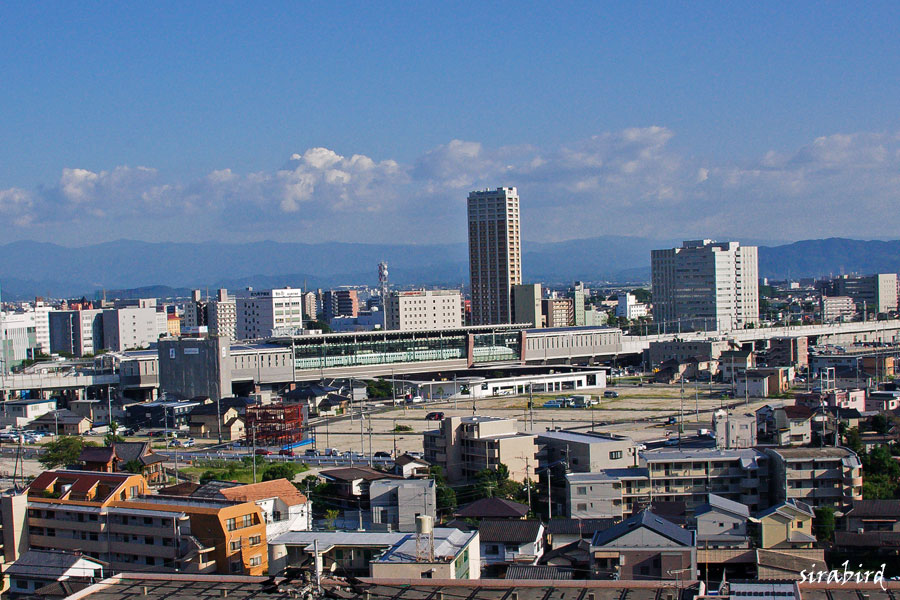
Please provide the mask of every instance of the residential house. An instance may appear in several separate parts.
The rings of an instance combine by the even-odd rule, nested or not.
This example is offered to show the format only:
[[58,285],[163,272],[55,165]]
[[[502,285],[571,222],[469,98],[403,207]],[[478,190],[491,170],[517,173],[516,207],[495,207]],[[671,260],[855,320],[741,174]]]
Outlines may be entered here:
[[493,565],[518,563],[523,564],[536,564],[543,553],[544,526],[539,520],[485,519],[478,524],[478,529],[480,536],[482,567],[489,568]]
[[757,579],[767,583],[772,580],[778,581],[795,580],[801,580],[805,571],[807,575],[814,571],[824,570],[824,549],[817,552],[806,552],[802,554],[795,552],[763,549],[759,548],[756,552]]
[[606,530],[596,533],[590,545],[592,560],[591,572],[594,579],[649,580],[671,579],[676,572],[685,580],[694,579],[697,573],[697,552],[694,532],[682,528],[656,515],[648,509]]
[[217,407],[215,402],[211,402],[194,408],[189,415],[189,425],[190,435],[197,438],[218,439],[220,431],[222,441],[232,441],[244,439],[245,435],[244,421],[241,417],[238,408],[234,406],[223,406]]
[[595,519],[565,518],[556,518],[549,521],[545,527],[548,548],[553,549],[559,548],[580,540],[590,540],[597,531],[604,531],[620,521],[609,518],[605,519],[599,518]]
[[12,564],[6,567],[4,574],[9,580],[9,598],[31,597],[39,589],[53,582],[66,582],[79,584],[83,588],[104,578],[104,564],[97,560],[89,558],[78,552],[68,552],[53,550],[30,550],[25,552]]
[[414,457],[408,454],[404,454],[394,459],[394,466],[392,470],[393,474],[404,478],[417,477],[427,477],[430,473],[430,466],[425,460]]
[[57,410],[57,403],[55,399],[45,399],[39,398],[33,399],[9,400],[1,404],[3,413],[0,417],[0,426],[4,427],[23,428],[37,418],[45,414]]
[[56,435],[81,435],[91,429],[91,422],[82,416],[78,415],[67,409],[61,409],[45,413],[31,421],[26,427],[27,429]]
[[713,416],[712,427],[716,442],[716,447],[724,449],[751,448],[757,445],[757,431],[756,416],[751,413],[741,413],[723,410],[716,410]]
[[812,507],[806,503],[792,499],[786,502],[782,502],[763,511],[756,516],[754,520],[758,525],[759,547],[766,549],[773,549],[784,550],[813,548],[816,541],[812,531],[812,526],[815,515]]
[[814,413],[810,408],[802,405],[790,405],[776,408],[774,412],[776,432],[775,442],[780,446],[804,446],[810,444],[812,440],[812,421]]
[[[559,569],[567,569],[571,571],[576,579],[587,579],[590,572],[591,556],[589,539],[580,539],[552,549],[546,549],[539,563],[555,567]],[[511,575],[508,568],[507,578]]]
[[369,488],[372,528],[383,528],[388,530],[414,532],[418,518],[423,515],[429,516],[433,521],[436,517],[436,484],[434,479],[384,479],[372,481]]
[[287,531],[308,530],[312,528],[312,502],[286,479],[276,479],[253,484],[240,484],[225,486],[218,490],[219,495],[230,501],[255,503],[261,510],[266,526],[267,540]]
[[850,508],[844,512],[843,521],[843,529],[848,532],[859,533],[877,532],[881,531],[900,532],[900,500],[854,500]]
[[698,547],[705,549],[728,548],[749,548],[749,536],[747,527],[750,513],[746,505],[709,493],[709,501],[696,509],[694,519]]
[[421,536],[408,533],[383,554],[370,563],[371,577],[375,579],[429,579],[456,580],[479,579],[481,570],[480,549],[480,531],[461,531],[456,529],[434,528],[427,545],[423,545]]
[[485,519],[525,519],[530,510],[528,506],[520,503],[501,498],[493,497],[488,498],[482,498],[462,506],[454,514],[455,517],[461,519],[470,519],[478,521]]
[[84,447],[77,461],[84,465],[84,470],[110,473],[119,472],[141,473],[150,485],[161,484],[167,480],[163,467],[165,458],[152,451],[149,442],[115,442],[112,446],[100,447]]
[[426,541],[412,533],[396,532],[349,531],[293,531],[282,534],[270,542],[270,575],[281,574],[287,568],[311,563],[319,574],[335,573],[343,577],[352,577],[436,579],[476,579],[480,577],[480,548],[478,531],[463,532],[457,529],[436,527]]

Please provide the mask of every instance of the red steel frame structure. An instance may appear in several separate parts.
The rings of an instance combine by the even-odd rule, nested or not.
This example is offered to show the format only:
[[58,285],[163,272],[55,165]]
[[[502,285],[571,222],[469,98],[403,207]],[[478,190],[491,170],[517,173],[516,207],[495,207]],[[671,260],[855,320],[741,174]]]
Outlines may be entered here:
[[281,402],[271,404],[258,406],[248,406],[246,410],[246,420],[245,435],[248,443],[253,443],[255,438],[255,446],[284,446],[303,441],[303,413],[301,404],[285,404]]

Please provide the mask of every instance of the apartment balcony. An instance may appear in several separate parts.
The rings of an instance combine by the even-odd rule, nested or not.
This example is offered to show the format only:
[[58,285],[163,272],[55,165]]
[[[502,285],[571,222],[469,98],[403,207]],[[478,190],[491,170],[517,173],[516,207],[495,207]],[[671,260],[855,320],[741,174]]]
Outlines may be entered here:
[[850,487],[859,487],[863,485],[863,476],[856,476],[844,475],[843,480],[843,485]]
[[831,469],[817,469],[814,471],[815,475],[815,479],[820,480],[838,480],[842,478],[843,474],[841,469],[837,468],[833,468]]
[[752,489],[758,489],[760,481],[756,479],[747,478],[741,479],[740,486],[741,490]]
[[814,478],[815,470],[803,469],[792,469],[787,471],[786,475],[788,480],[810,480]]
[[107,549],[106,541],[94,540],[85,540],[68,537],[39,535],[29,535],[29,542],[32,547],[38,547],[62,550],[80,550],[84,552],[90,552],[105,553]]
[[760,503],[760,496],[757,494],[741,494],[739,502],[748,505],[755,505]]
[[98,533],[104,530],[104,523],[97,521],[87,521],[83,522],[67,520],[51,519],[29,517],[27,520],[29,527],[36,527],[53,528],[63,530],[72,530]]
[[839,487],[834,488],[815,488],[814,497],[819,498],[840,498],[843,494],[843,489]]
[[114,522],[110,524],[109,530],[111,534],[124,534],[175,538],[175,531],[170,528],[165,528],[149,526],[116,524]]
[[166,546],[154,544],[124,543],[126,542],[112,542],[110,545],[110,551],[116,553],[143,556],[149,556],[173,559],[176,557],[177,549],[175,546]]

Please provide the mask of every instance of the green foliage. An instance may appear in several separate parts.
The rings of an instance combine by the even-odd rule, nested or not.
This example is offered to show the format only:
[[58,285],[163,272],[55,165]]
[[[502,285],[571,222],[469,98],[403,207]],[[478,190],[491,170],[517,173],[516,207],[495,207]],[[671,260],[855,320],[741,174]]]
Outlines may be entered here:
[[440,466],[434,465],[430,467],[430,472],[436,484],[436,496],[437,510],[438,514],[447,514],[454,510],[457,506],[457,498],[456,493],[449,485],[443,470]]
[[366,385],[367,395],[370,398],[384,399],[393,397],[392,385],[390,381],[382,380],[368,381]]
[[862,445],[859,431],[857,427],[847,429],[844,436],[846,446],[858,454],[862,453]]
[[814,528],[816,537],[820,542],[829,541],[832,539],[835,529],[835,512],[833,508],[829,506],[825,506],[815,509],[815,513]]
[[414,431],[413,427],[412,427],[408,425],[401,424],[397,424],[393,429],[394,432],[410,432]]
[[340,515],[340,511],[336,509],[330,509],[325,512],[325,528],[328,530],[334,530],[335,526],[334,524],[336,520]]
[[125,438],[117,433],[119,426],[115,421],[111,421],[108,427],[109,431],[104,437],[104,445],[108,447],[112,446],[116,442],[124,442]]
[[871,418],[870,426],[872,430],[877,433],[882,435],[888,433],[892,425],[891,420],[886,416],[882,414],[878,414]]
[[630,291],[631,294],[635,296],[636,301],[640,303],[649,303],[651,300],[651,291],[644,288],[637,288]]
[[328,323],[321,318],[313,321],[309,321],[307,324],[307,329],[316,329],[320,330],[324,333],[331,333],[332,330]]
[[61,436],[56,440],[52,441],[44,445],[44,453],[40,456],[39,461],[45,469],[52,469],[77,463],[79,456],[86,445],[94,446],[97,444],[91,443],[86,443],[81,437],[75,436]]
[[301,470],[297,464],[290,462],[286,462],[284,463],[278,463],[269,465],[264,471],[262,477],[262,481],[269,481],[283,478],[293,482],[294,476]]
[[127,462],[122,465],[121,469],[126,472],[134,474],[141,474],[143,471],[143,466],[140,461],[135,459]]
[[864,499],[893,499],[900,498],[900,465],[893,459],[891,450],[886,446],[879,446],[874,448],[867,454],[862,456],[863,476],[864,476],[863,495]]

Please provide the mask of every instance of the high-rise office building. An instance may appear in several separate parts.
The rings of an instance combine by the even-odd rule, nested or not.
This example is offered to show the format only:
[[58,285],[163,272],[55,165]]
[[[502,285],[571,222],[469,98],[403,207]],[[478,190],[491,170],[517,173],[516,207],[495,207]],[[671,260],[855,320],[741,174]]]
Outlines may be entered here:
[[440,329],[454,329],[462,326],[461,296],[459,290],[418,290],[416,291],[398,291],[389,294],[385,300],[385,328],[393,330]]
[[742,246],[737,242],[716,243],[710,240],[684,241],[682,248],[653,250],[651,256],[653,313],[655,322],[661,323],[666,331],[682,329],[714,329],[720,331],[738,329],[759,322],[757,248],[752,246]]
[[236,303],[236,339],[256,339],[278,334],[286,330],[299,330],[303,328],[303,291],[299,289],[283,288],[251,292],[250,298],[237,298]]
[[514,323],[527,323],[536,328],[542,328],[544,321],[542,315],[542,289],[541,284],[518,284],[513,287],[514,311]]
[[519,197],[515,187],[503,187],[495,190],[473,191],[468,196],[469,255],[472,302],[472,324],[477,325],[509,323],[513,321],[513,311],[511,293],[514,285],[522,283],[519,208]]

